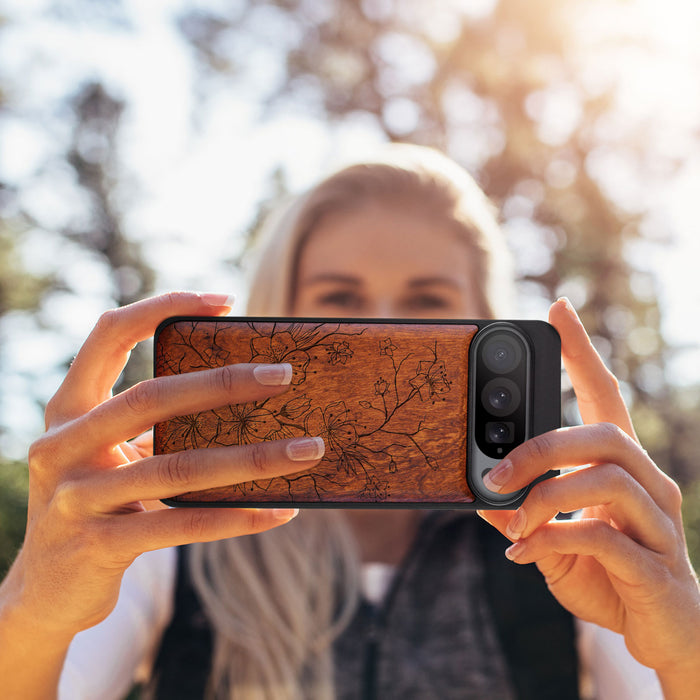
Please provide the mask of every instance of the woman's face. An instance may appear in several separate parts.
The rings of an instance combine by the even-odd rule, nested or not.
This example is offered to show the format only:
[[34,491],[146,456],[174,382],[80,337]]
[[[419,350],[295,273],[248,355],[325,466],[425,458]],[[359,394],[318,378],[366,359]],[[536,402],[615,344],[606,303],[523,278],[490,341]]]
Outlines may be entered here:
[[472,272],[473,263],[468,246],[446,223],[434,223],[426,214],[418,214],[409,207],[372,204],[354,212],[342,212],[325,216],[310,235],[300,255],[296,293],[292,313],[300,316],[450,318],[477,318],[485,316],[479,304]]

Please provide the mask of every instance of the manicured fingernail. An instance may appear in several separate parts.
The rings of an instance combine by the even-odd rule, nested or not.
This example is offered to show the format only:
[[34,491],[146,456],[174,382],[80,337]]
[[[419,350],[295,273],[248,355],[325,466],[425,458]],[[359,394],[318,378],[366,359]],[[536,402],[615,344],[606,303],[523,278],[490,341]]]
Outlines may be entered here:
[[509,546],[505,551],[505,557],[512,561],[515,561],[525,553],[526,547],[525,542],[519,541]]
[[513,468],[512,463],[508,460],[504,460],[500,464],[485,475],[483,481],[486,488],[494,492],[500,492],[502,488],[509,480],[512,474]]
[[212,293],[200,293],[199,296],[202,301],[209,306],[216,307],[225,307],[232,308],[235,302],[235,296],[231,295]]
[[311,437],[307,438],[300,438],[290,441],[286,447],[286,452],[289,458],[293,461],[306,461],[315,460],[321,458],[325,452],[325,445],[323,439],[319,437]]
[[507,536],[514,540],[518,540],[522,534],[527,524],[527,516],[522,508],[517,510],[506,528],[506,532]]
[[293,371],[291,364],[284,363],[278,364],[260,364],[256,365],[253,371],[256,380],[261,384],[267,386],[277,386],[286,385],[291,382]]
[[273,511],[273,516],[278,520],[286,522],[292,519],[298,515],[300,509],[292,508],[274,508]]

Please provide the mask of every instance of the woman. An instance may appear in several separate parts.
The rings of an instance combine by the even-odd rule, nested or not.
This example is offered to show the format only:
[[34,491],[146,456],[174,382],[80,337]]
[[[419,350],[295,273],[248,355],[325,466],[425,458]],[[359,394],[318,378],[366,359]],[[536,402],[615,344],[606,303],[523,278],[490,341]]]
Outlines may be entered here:
[[[289,371],[281,366],[238,366],[143,383],[113,398],[109,394],[130,349],[169,314],[224,314],[231,306],[223,296],[182,294],[151,299],[103,315],[47,409],[47,433],[31,448],[29,517],[25,545],[0,590],[1,677],[10,681],[8,697],[46,697],[55,691],[70,641],[77,632],[105,619],[115,606],[124,571],[140,552],[187,542],[219,541],[191,548],[188,567],[180,565],[176,604],[156,665],[158,681],[186,682],[195,663],[179,676],[176,650],[198,626],[213,633],[211,688],[233,688],[235,697],[333,697],[357,697],[362,688],[350,688],[361,663],[370,686],[389,696],[408,678],[413,697],[426,697],[437,673],[465,675],[444,697],[515,697],[522,689],[508,648],[517,629],[499,638],[498,607],[486,591],[491,544],[478,557],[473,546],[489,539],[469,515],[436,525],[416,511],[308,512],[281,528],[251,538],[235,536],[263,531],[293,519],[294,510],[154,510],[151,501],[186,491],[308,469],[323,455],[314,438],[186,453],[175,457],[151,457],[148,436],[125,442],[159,420],[229,403],[256,400],[284,391]],[[700,682],[700,592],[684,546],[678,487],[655,466],[638,444],[615,380],[600,361],[570,305],[560,299],[549,316],[562,338],[563,357],[577,394],[585,425],[537,437],[512,452],[490,476],[492,490],[514,491],[551,468],[587,466],[536,486],[518,512],[486,512],[481,515],[514,542],[507,555],[517,563],[536,562],[552,594],[574,615],[621,634],[635,659],[655,669],[667,698],[690,698]],[[309,315],[467,317],[502,315],[507,307],[497,295],[507,277],[499,235],[483,195],[463,171],[431,151],[406,147],[379,164],[354,167],[331,178],[302,198],[272,228],[251,292],[249,312]],[[382,597],[397,565],[403,569],[430,529],[429,556],[456,540],[460,545],[431,561],[448,580],[457,568],[470,586],[468,604],[429,616],[423,629],[392,627],[392,646],[358,661],[355,643],[367,618],[356,605],[360,562],[380,565],[380,584],[365,586],[367,594]],[[173,567],[172,549],[151,560],[157,586],[149,592],[142,586],[121,605],[160,610],[144,636],[118,628],[129,615],[111,615],[103,627],[117,643],[100,655],[103,666],[127,673],[116,655],[127,656],[149,633],[156,644],[171,615],[167,607],[152,604],[169,588],[159,562]],[[419,566],[412,580],[424,593],[400,620],[416,621],[438,585]],[[580,521],[550,522],[556,512],[584,509]],[[187,614],[178,614],[194,584],[199,596]],[[475,655],[466,665],[458,653],[464,645]],[[383,665],[392,655],[394,676]],[[96,643],[88,631],[82,646]],[[117,678],[105,681],[104,697]],[[450,628],[453,616],[465,623]],[[526,631],[534,640],[537,625]]]

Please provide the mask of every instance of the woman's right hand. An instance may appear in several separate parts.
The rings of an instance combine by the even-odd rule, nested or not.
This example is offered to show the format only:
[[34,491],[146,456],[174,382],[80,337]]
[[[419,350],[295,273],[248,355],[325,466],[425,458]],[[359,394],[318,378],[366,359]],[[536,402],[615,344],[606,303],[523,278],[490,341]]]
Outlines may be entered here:
[[27,528],[23,548],[3,585],[0,604],[22,611],[24,619],[34,621],[44,634],[68,638],[105,618],[116,604],[123,572],[143,551],[197,541],[207,541],[263,531],[288,521],[297,513],[292,509],[218,509],[214,508],[150,509],[146,502],[190,491],[292,473],[313,466],[323,454],[323,442],[317,438],[297,438],[250,445],[197,450],[159,456],[146,456],[126,440],[147,431],[156,421],[230,404],[260,400],[286,391],[290,371],[282,366],[261,384],[253,371],[261,365],[235,365],[177,376],[149,379],[113,397],[112,388],[136,343],[151,336],[161,320],[172,315],[218,315],[229,311],[225,296],[175,292],[104,313],[79,352],[64,381],[46,409],[46,433],[32,445],[29,457],[30,481]]

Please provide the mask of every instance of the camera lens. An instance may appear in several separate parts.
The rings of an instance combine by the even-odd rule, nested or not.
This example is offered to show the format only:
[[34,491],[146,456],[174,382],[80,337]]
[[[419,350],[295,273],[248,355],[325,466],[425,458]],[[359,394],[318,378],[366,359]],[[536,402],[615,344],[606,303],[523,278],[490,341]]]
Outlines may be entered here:
[[490,422],[486,424],[486,438],[487,442],[492,443],[503,444],[512,443],[514,439],[514,424],[511,422]]
[[492,407],[497,410],[502,410],[510,405],[512,397],[510,392],[505,387],[498,387],[489,394],[489,402]]
[[496,373],[502,374],[510,372],[516,368],[520,362],[522,357],[522,350],[519,342],[513,337],[500,332],[486,341],[482,354],[483,360],[488,369]]
[[517,385],[510,379],[503,377],[497,377],[486,383],[481,393],[481,399],[483,407],[491,414],[500,417],[506,416],[516,411],[520,404],[521,400],[521,393]]

